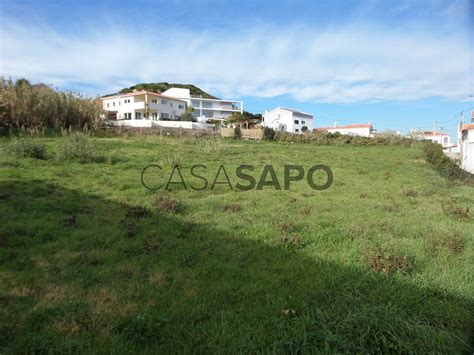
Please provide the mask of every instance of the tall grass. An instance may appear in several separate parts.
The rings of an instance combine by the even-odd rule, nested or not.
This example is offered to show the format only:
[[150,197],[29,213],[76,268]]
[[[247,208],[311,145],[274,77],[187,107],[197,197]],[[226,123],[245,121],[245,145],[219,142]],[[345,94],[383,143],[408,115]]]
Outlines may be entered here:
[[46,85],[42,84],[31,85],[26,79],[21,79],[14,82],[10,80],[1,79],[0,127],[8,128],[51,128],[56,129],[63,128],[84,129],[82,128],[94,129],[98,127],[100,123],[100,116],[102,112],[102,106],[100,100],[90,98],[71,92],[63,92],[57,91]]

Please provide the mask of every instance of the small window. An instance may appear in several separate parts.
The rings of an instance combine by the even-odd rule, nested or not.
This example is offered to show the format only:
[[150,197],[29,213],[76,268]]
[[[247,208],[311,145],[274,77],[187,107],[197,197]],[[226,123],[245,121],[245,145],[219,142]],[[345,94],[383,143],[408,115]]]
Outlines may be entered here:
[[169,117],[170,117],[168,113],[160,113],[160,118],[165,119],[169,119]]
[[299,129],[295,129],[295,132],[299,132]]
[[305,121],[301,121],[301,124],[305,124]]
[[167,100],[163,100],[162,98],[161,103],[162,105],[163,103],[163,105],[167,103]]
[[107,103],[107,107],[111,106],[109,105],[111,104]]
[[153,103],[157,103],[157,99],[152,99],[151,102]]
[[115,107],[115,102],[113,102],[113,106]]
[[299,120],[294,120],[294,124],[299,124]]
[[179,109],[184,109],[184,105],[179,105]]
[[171,101],[170,103],[170,107],[173,107],[173,103]]

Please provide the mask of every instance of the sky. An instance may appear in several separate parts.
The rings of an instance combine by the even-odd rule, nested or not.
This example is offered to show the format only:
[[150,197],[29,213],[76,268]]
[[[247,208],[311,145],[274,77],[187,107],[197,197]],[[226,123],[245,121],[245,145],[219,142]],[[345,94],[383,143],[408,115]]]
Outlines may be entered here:
[[160,1],[44,1],[0,0],[0,60],[2,77],[26,78],[33,82],[44,82],[60,89],[77,91],[91,96],[108,94],[141,82],[168,82],[191,83],[218,97],[243,101],[245,110],[258,114],[278,106],[295,108],[314,114],[314,127],[338,124],[371,122],[377,130],[399,130],[404,133],[412,128],[445,130],[454,137],[462,110],[470,120],[470,110],[474,105],[474,0],[393,1],[389,0],[341,1],[277,1],[172,0]]

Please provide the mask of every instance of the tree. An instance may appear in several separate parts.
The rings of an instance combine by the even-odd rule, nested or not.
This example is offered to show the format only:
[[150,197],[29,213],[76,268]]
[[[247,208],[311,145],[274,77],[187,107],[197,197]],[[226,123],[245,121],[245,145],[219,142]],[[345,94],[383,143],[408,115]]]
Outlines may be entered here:
[[242,137],[242,135],[240,125],[239,125],[234,128],[234,139],[241,139]]

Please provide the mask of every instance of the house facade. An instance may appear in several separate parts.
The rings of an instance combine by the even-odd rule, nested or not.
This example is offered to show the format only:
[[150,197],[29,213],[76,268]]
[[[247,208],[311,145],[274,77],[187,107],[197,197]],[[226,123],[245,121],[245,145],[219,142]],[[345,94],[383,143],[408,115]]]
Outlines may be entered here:
[[204,98],[190,94],[190,90],[185,88],[171,88],[162,93],[163,95],[185,101],[189,107],[193,109],[193,117],[199,122],[206,122],[209,120],[224,120],[235,113],[243,113],[243,101],[212,99]]
[[474,122],[469,124],[461,124],[459,128],[460,136],[460,142],[461,166],[463,169],[471,173],[474,173]]
[[294,109],[278,107],[270,111],[266,111],[263,115],[262,126],[271,128],[277,131],[282,131],[294,133],[303,133],[307,131],[311,132],[313,128],[313,115],[306,113]]
[[437,143],[443,146],[443,148],[449,148],[453,146],[452,142],[451,144],[451,139],[449,134],[444,133],[440,132],[425,131],[420,133],[420,138],[424,140],[429,140],[435,143]]
[[117,120],[125,120],[138,121],[149,120],[153,121],[164,120],[178,120],[180,115],[186,111],[186,102],[175,98],[147,91],[135,91],[130,93],[114,95],[101,98],[104,110],[108,113],[109,118]]
[[343,135],[358,136],[367,137],[371,137],[376,133],[371,123],[367,124],[358,124],[344,125],[336,126],[338,125],[315,128],[315,131],[320,132],[335,133],[339,133]]

